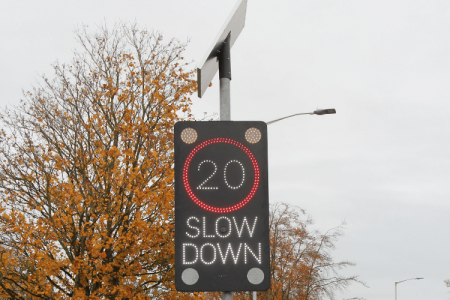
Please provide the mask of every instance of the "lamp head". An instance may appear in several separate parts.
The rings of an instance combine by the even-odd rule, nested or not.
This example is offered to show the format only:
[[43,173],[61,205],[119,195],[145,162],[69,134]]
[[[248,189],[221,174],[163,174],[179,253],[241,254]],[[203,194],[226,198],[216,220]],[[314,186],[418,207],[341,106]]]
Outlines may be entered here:
[[334,109],[319,109],[314,111],[314,114],[318,115],[331,114],[335,114],[336,112],[336,110]]

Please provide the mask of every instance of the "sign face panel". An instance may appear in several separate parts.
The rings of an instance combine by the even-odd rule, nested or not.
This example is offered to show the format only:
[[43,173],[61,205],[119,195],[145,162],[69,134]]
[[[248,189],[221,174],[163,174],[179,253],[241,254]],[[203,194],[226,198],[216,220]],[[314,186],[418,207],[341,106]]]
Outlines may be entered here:
[[270,265],[267,143],[267,126],[264,122],[252,121],[227,121],[189,122],[176,122],[174,133],[175,145],[175,277],[176,289],[180,291],[252,291],[267,290],[270,286]]
[[247,0],[239,0],[235,6],[222,27],[212,45],[202,60],[200,60],[197,69],[198,98],[201,98],[209,86],[210,83],[219,69],[218,60],[218,55],[226,38],[230,33],[230,47],[232,47],[243,29],[245,23],[247,4]]

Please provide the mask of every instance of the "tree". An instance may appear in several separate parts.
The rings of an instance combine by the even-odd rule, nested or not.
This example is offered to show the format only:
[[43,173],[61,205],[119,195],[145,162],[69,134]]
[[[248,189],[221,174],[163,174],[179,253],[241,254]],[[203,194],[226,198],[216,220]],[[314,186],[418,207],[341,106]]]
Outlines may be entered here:
[[[266,292],[258,292],[258,299],[283,300],[293,299],[300,300],[334,299],[335,293],[343,290],[351,284],[356,282],[364,284],[357,276],[341,276],[338,271],[355,264],[348,261],[335,262],[330,253],[335,247],[335,243],[343,234],[343,224],[329,230],[324,235],[316,230],[309,230],[314,221],[305,217],[305,211],[285,203],[275,203],[270,206],[270,219],[271,273],[271,288]],[[247,292],[234,293],[234,299],[251,299],[251,295]],[[208,293],[205,299],[220,299],[220,295],[216,293]]]
[[348,261],[335,262],[330,252],[335,249],[335,243],[343,234],[344,223],[327,231],[323,234],[316,230],[310,231],[309,226],[313,223],[311,219],[302,220],[301,216],[306,214],[303,210],[285,203],[279,203],[272,206],[270,213],[271,251],[271,268],[273,281],[271,289],[266,294],[264,299],[299,299],[308,300],[328,298],[334,299],[335,292],[344,290],[349,285],[354,282],[364,283],[356,276],[345,276],[338,274],[341,269],[356,265]]
[[173,124],[181,118],[190,118],[190,96],[196,89],[192,71],[188,71],[181,55],[186,45],[175,40],[164,43],[162,35],[123,24],[110,29],[105,26],[101,27],[98,33],[90,34],[85,26],[77,31],[77,39],[82,47],[82,52],[75,52],[72,64],[54,64],[54,80],[43,76],[41,84],[26,94],[18,107],[1,113],[0,162],[0,297],[15,299],[64,299],[68,298],[89,299],[181,299],[190,295],[175,295],[173,280],[174,276],[173,155]]

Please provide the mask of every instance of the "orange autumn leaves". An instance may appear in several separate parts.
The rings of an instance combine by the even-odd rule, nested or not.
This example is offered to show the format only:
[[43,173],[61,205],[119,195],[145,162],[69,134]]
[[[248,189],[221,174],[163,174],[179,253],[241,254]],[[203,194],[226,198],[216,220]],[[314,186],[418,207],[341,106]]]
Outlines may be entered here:
[[[0,112],[0,299],[221,299],[219,293],[177,293],[174,286],[173,143],[173,126],[176,121],[190,119],[190,96],[196,89],[192,72],[187,71],[181,55],[186,45],[175,41],[164,42],[160,34],[146,32],[134,26],[120,25],[112,28],[103,28],[93,35],[82,29],[77,34],[81,49],[70,64],[54,64],[54,79],[44,78],[39,86],[24,95],[24,100],[16,109]],[[321,299],[359,279],[355,276],[345,277],[338,274],[339,269],[352,264],[348,262],[334,262],[329,254],[341,232],[340,226],[324,234],[309,230],[309,221],[301,220],[302,212],[283,204],[273,204],[270,217],[272,287],[269,291],[258,293],[258,299]],[[250,293],[235,293],[235,299],[249,299]]]
[[175,295],[173,284],[173,134],[172,129],[176,120],[190,118],[189,97],[195,90],[195,82],[181,56],[185,45],[176,41],[164,42],[161,35],[140,30],[135,26],[118,25],[111,29],[103,28],[97,33],[90,34],[84,28],[76,34],[83,50],[75,54],[71,64],[54,64],[54,79],[43,78],[42,84],[26,94],[20,106],[13,110],[1,113],[2,130],[0,138],[0,256],[0,298],[55,299],[75,298],[80,299],[158,299],[188,298],[192,295]]

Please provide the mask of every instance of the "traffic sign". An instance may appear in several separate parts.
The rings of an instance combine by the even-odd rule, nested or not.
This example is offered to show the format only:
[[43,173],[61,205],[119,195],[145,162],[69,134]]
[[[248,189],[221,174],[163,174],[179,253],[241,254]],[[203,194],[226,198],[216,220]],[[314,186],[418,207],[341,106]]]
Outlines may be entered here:
[[245,23],[247,4],[247,0],[238,0],[231,13],[226,20],[205,56],[200,60],[197,66],[197,75],[198,97],[201,98],[210,84],[215,75],[219,69],[219,57],[225,40],[229,37],[230,49],[234,44],[244,27]]
[[174,132],[175,150],[175,279],[177,291],[250,291],[267,290],[270,286],[270,266],[267,148],[267,126],[264,122],[254,121],[226,121],[192,122],[185,121],[176,123]]

